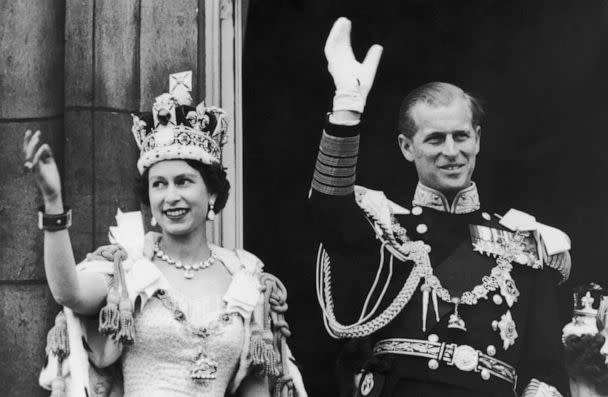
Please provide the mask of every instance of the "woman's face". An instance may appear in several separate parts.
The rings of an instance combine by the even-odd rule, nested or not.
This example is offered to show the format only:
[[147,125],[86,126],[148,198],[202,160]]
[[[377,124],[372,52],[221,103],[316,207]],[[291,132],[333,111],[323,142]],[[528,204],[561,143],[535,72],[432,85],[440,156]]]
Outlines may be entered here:
[[171,235],[185,235],[197,231],[204,233],[205,223],[210,199],[215,201],[215,197],[209,193],[200,173],[183,160],[165,160],[154,164],[149,168],[148,185],[151,211],[164,233]]

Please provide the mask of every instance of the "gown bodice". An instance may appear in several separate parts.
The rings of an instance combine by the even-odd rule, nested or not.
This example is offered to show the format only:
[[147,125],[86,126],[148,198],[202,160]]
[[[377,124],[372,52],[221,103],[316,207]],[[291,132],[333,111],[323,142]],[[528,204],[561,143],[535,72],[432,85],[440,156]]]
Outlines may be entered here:
[[[143,397],[166,396],[176,397],[187,396],[223,397],[239,363],[245,333],[242,316],[226,312],[225,305],[220,296],[206,297],[202,299],[189,298],[175,289],[169,289],[155,294],[135,316],[136,342],[124,350],[122,359],[125,393],[125,397]],[[199,373],[214,378],[207,380],[195,380],[190,376],[194,367],[199,367]]]

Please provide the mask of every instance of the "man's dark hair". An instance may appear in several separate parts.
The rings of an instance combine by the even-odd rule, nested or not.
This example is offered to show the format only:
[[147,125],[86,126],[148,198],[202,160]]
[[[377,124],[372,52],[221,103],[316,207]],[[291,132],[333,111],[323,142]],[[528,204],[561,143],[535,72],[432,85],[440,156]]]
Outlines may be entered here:
[[[210,165],[204,164],[199,161],[186,159],[185,161],[193,168],[199,172],[204,182],[209,193],[217,195],[214,205],[214,209],[215,213],[219,213],[224,207],[227,201],[229,195],[230,185],[225,170],[220,164],[214,163]],[[149,191],[149,168],[147,168],[137,181],[137,192],[141,202],[147,206],[150,206]]]
[[399,112],[398,129],[399,134],[402,134],[409,138],[414,136],[418,128],[412,114],[412,110],[416,104],[423,103],[433,107],[448,106],[455,99],[460,96],[468,102],[471,113],[472,126],[475,128],[480,125],[484,112],[479,100],[456,86],[448,83],[438,82],[429,82],[411,91],[402,101]]

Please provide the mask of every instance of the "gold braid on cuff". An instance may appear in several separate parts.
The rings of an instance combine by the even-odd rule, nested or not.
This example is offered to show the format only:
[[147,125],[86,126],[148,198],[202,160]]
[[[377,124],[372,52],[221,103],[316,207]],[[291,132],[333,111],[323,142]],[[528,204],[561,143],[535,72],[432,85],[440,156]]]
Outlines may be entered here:
[[354,185],[356,177],[356,167],[359,145],[359,136],[347,137],[336,137],[323,132],[312,182],[312,188],[322,193],[329,195],[339,196],[351,194],[354,190]]

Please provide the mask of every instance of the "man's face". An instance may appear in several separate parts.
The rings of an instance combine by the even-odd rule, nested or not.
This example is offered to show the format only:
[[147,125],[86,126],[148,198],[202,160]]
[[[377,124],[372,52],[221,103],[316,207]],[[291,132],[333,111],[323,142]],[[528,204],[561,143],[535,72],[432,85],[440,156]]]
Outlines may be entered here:
[[420,183],[448,195],[470,186],[476,158],[480,148],[480,127],[472,127],[470,107],[464,98],[456,98],[447,106],[434,107],[423,103],[417,103],[412,110],[412,116],[418,128],[416,133],[411,139],[402,134],[399,137],[399,144],[402,152],[408,161],[415,163]]

